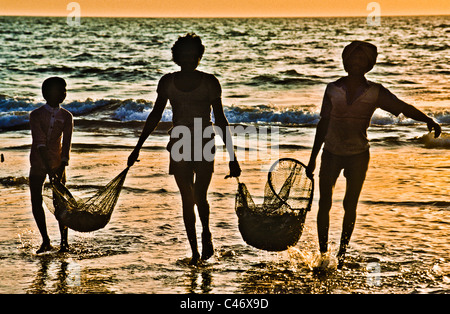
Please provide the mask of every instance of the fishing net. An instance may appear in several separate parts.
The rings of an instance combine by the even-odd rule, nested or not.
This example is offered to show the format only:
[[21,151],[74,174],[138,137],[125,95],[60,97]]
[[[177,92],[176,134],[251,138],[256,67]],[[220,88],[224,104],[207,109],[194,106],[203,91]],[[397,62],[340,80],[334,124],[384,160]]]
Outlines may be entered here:
[[239,220],[239,229],[243,238],[246,243],[259,249],[270,251],[283,251],[297,243],[302,233],[307,212],[310,210],[313,198],[314,182],[306,176],[305,167],[302,163],[294,159],[288,158],[283,158],[276,161],[271,167],[268,173],[268,179],[265,188],[263,205],[256,205],[245,184],[240,182],[238,185],[238,191],[236,195],[235,209]]
[[59,182],[51,184],[51,195],[45,195],[44,199],[48,208],[62,224],[74,230],[82,232],[91,232],[105,227],[109,221],[120,194],[122,188],[129,168],[128,167],[118,175],[105,186],[99,190],[91,197],[85,200],[80,199],[73,196],[64,184]]

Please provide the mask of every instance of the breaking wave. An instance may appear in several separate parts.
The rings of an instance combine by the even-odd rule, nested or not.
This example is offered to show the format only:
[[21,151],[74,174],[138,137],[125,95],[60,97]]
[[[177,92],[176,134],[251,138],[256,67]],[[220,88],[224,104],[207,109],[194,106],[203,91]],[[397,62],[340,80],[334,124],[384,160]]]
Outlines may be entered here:
[[[132,121],[144,122],[153,108],[153,102],[141,99],[135,100],[103,99],[95,100],[89,99],[82,101],[72,101],[62,106],[72,113],[76,119],[83,120],[98,121],[99,124],[113,121],[120,124],[126,129]],[[258,105],[260,106],[227,106],[223,108],[230,123],[235,124],[243,123],[270,124],[289,126],[311,126],[316,125],[320,118],[319,109],[303,108],[299,106]],[[29,113],[44,104],[29,98],[8,98],[2,97],[0,101],[0,130],[27,129],[29,120]],[[397,117],[377,109],[372,119],[371,124],[379,126],[385,126],[399,124],[411,124],[415,122],[402,116]],[[441,112],[427,113],[443,124],[450,124],[450,110]],[[172,119],[172,112],[169,104],[165,109],[161,121],[169,123]]]

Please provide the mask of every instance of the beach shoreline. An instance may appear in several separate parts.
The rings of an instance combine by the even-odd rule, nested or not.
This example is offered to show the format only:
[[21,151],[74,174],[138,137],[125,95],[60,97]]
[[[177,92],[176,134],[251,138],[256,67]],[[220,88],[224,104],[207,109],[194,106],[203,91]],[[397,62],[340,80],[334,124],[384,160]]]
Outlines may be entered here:
[[[79,285],[68,284],[66,291],[70,293],[355,293],[438,293],[449,290],[450,259],[448,260],[445,235],[449,223],[447,214],[450,204],[441,196],[448,195],[449,191],[433,191],[433,185],[443,179],[435,176],[446,169],[446,160],[439,149],[418,148],[420,161],[409,155],[411,148],[372,149],[371,166],[361,199],[357,223],[350,247],[348,267],[324,280],[316,277],[310,268],[317,253],[317,245],[315,223],[318,195],[317,191],[311,212],[307,216],[304,232],[294,250],[277,253],[271,253],[255,249],[245,244],[240,235],[234,210],[234,197],[237,186],[234,179],[223,179],[227,172],[227,162],[217,161],[209,194],[211,209],[211,226],[216,252],[214,257],[203,266],[196,268],[187,265],[189,250],[182,220],[180,196],[173,178],[168,173],[168,152],[162,149],[144,149],[140,157],[141,161],[131,168],[117,206],[108,225],[103,229],[87,234],[69,231],[69,242],[72,246],[71,252],[63,255],[53,254],[38,256],[34,253],[41,242],[31,212],[28,188],[23,182],[1,187],[2,206],[0,236],[2,254],[0,288],[1,293],[59,293],[52,286],[58,278],[58,268],[44,275],[39,265],[46,263],[55,268],[60,263],[66,263],[70,273],[79,274]],[[130,150],[122,146],[90,149],[87,145],[74,149],[67,172],[67,185],[78,197],[86,197],[105,184],[124,168]],[[29,150],[23,148],[6,151],[0,177],[27,178]],[[264,184],[267,175],[260,166],[265,160],[241,162],[243,172],[241,178],[258,202],[264,194]],[[341,177],[337,183],[333,205],[330,237],[332,252],[336,253],[342,215],[342,195],[345,184]],[[57,248],[59,241],[59,234],[55,218],[46,210],[52,244]],[[309,150],[284,149],[279,153],[284,157],[292,157],[305,162],[309,156]],[[368,267],[380,267],[381,284],[377,286],[368,280]],[[205,276],[213,277],[210,285],[192,287],[188,278],[196,281]],[[424,192],[408,188],[408,180],[412,180],[415,175],[415,185],[423,185]],[[386,179],[386,164],[393,165]],[[46,283],[38,289],[36,282]],[[441,201],[437,206],[433,206],[433,201]],[[288,275],[279,278],[280,272]],[[202,229],[197,222],[198,233]],[[416,172],[410,170],[420,166]]]

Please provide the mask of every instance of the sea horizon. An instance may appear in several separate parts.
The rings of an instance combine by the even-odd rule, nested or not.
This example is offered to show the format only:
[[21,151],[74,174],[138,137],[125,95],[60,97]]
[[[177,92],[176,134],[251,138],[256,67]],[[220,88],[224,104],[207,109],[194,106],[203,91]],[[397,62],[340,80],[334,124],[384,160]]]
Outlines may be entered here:
[[[118,16],[108,15],[103,16],[101,15],[84,15],[79,18],[144,18],[154,19],[161,18],[165,18],[188,19],[217,18],[221,19],[232,18],[241,19],[239,18],[250,19],[254,18],[257,19],[262,19],[293,18],[358,18],[363,18],[367,19],[367,14],[363,15],[315,15],[295,16],[297,15],[289,16],[269,16],[271,15],[265,16],[219,16],[221,15],[213,16],[214,15],[208,16],[156,16],[125,16],[116,15]],[[391,15],[384,15],[381,17],[409,17],[446,16],[450,16],[450,14],[393,14]],[[0,14],[0,16],[32,17],[58,17],[67,18],[67,15],[46,15],[8,14]]]

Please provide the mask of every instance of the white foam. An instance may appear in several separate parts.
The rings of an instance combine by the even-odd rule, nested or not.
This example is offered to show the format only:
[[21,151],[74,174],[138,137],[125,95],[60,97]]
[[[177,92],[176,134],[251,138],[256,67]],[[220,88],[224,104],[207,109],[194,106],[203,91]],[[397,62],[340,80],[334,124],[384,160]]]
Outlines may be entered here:
[[317,269],[331,271],[337,269],[338,261],[337,259],[331,251],[326,252],[328,253],[322,254],[317,251],[302,250],[292,247],[288,249],[289,258],[292,262],[305,265],[311,270]]
[[434,132],[429,132],[431,133],[426,134],[419,138],[419,141],[424,144],[426,148],[450,148],[450,134],[446,133],[443,133],[437,138],[434,137]]

